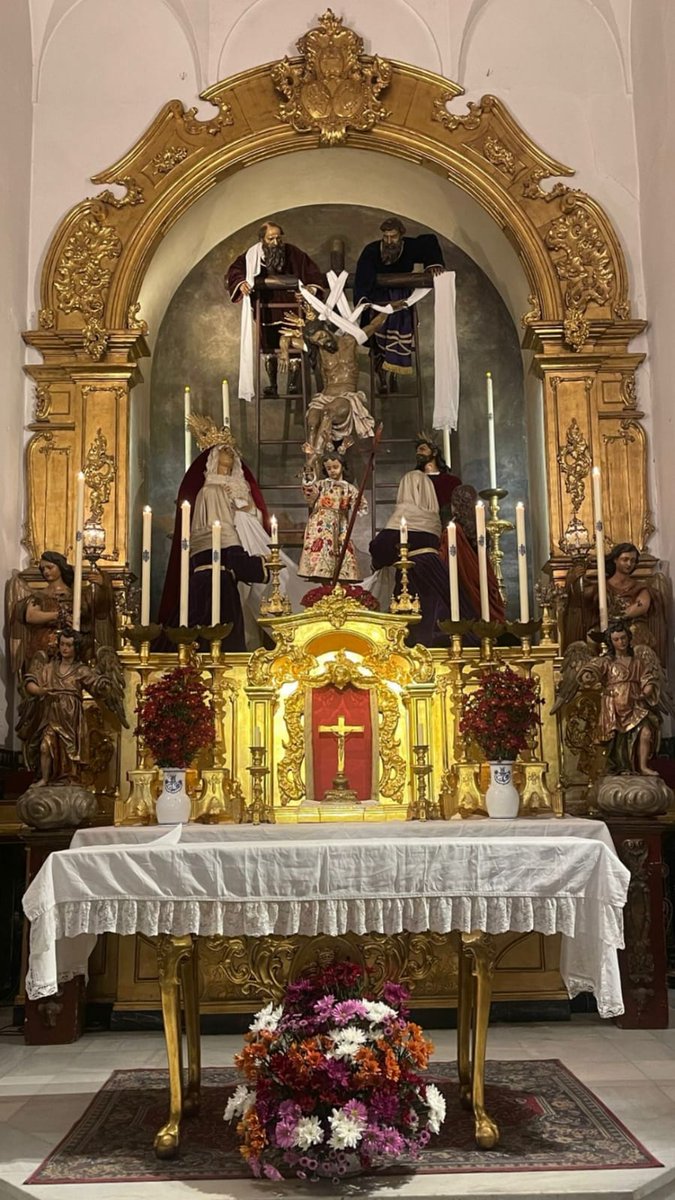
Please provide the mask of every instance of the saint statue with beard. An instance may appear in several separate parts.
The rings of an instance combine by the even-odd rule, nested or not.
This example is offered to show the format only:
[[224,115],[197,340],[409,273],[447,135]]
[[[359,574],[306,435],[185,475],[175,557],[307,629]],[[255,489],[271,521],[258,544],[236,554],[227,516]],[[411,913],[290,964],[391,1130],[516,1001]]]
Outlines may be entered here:
[[[233,261],[227,273],[226,284],[231,300],[235,303],[244,302],[242,312],[240,375],[240,397],[251,400],[253,370],[252,303],[260,306],[261,342],[269,384],[264,389],[264,396],[278,396],[277,384],[278,366],[276,352],[278,348],[284,310],[297,304],[299,297],[293,289],[267,292],[259,287],[260,283],[270,276],[292,276],[313,292],[322,294],[325,290],[325,279],[320,269],[308,255],[297,247],[284,241],[284,231],[278,223],[266,222],[259,229],[257,242]],[[299,392],[299,361],[296,357],[292,363],[289,381],[289,393]]]
[[[445,270],[443,255],[438,239],[434,234],[425,234],[414,237],[405,237],[405,226],[398,217],[389,217],[380,225],[381,239],[364,246],[357,263],[353,291],[355,306],[364,301],[384,305],[397,300],[405,300],[412,292],[412,287],[382,287],[375,280],[378,275],[413,273],[418,263],[435,275]],[[397,376],[412,374],[412,355],[414,348],[413,317],[411,310],[404,306],[393,312],[371,340],[380,392],[397,391]]]

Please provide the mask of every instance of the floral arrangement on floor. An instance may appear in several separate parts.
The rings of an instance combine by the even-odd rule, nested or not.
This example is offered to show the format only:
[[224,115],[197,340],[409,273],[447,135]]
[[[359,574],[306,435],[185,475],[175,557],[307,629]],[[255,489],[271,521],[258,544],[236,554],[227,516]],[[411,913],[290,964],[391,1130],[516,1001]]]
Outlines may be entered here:
[[479,686],[464,699],[462,716],[460,722],[460,732],[478,745],[489,761],[514,761],[520,751],[526,748],[532,732],[539,721],[540,699],[535,681],[506,667],[488,667],[481,673]]
[[242,1153],[254,1175],[277,1180],[290,1176],[311,1179],[321,1176],[337,1180],[348,1172],[386,1165],[404,1155],[415,1159],[433,1134],[438,1133],[445,1116],[445,1099],[435,1084],[426,1084],[422,1076],[433,1048],[418,1026],[408,1021],[407,992],[399,984],[385,984],[380,1001],[366,997],[364,972],[357,964],[344,961],[288,986],[281,1006],[269,1005],[257,1015],[246,1037],[247,1045],[234,1061],[249,1082],[238,1085],[223,1114],[227,1121],[236,1120]]
[[137,709],[138,721],[135,734],[143,740],[152,754],[156,764],[163,768],[185,769],[191,764],[199,750],[214,744],[215,738],[214,714],[208,698],[208,691],[196,666],[188,665],[174,668],[149,685]]
[[[359,585],[353,585],[345,583],[339,584],[346,596],[372,611],[379,611],[379,603],[373,594]],[[334,589],[332,584],[325,584],[316,587],[307,592],[302,598],[301,602],[304,607],[309,608],[333,593]]]

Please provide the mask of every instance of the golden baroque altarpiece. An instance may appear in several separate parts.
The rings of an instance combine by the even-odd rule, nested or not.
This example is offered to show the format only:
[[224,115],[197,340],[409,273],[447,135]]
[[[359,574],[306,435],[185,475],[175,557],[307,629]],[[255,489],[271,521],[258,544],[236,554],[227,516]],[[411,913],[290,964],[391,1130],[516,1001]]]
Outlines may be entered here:
[[[34,564],[44,549],[71,552],[76,475],[82,469],[109,548],[105,569],[118,581],[128,567],[130,530],[130,405],[148,347],[137,295],[160,238],[214,182],[259,160],[342,144],[411,161],[462,188],[498,223],[517,252],[530,287],[530,310],[522,316],[525,345],[542,384],[550,575],[561,580],[580,541],[593,541],[590,464],[602,466],[607,544],[629,540],[646,552],[653,526],[648,497],[646,440],[634,377],[644,355],[628,349],[646,323],[631,316],[626,265],[618,238],[603,208],[587,194],[553,179],[574,173],[539,149],[493,95],[457,112],[460,86],[412,66],[363,54],[362,40],[329,11],[298,43],[300,57],[252,69],[207,88],[202,97],[215,107],[208,120],[172,100],[124,157],[92,180],[106,189],[76,205],[61,223],[45,256],[38,327],[23,336],[43,361],[26,368],[37,390],[26,455],[27,511],[24,544]],[[324,684],[371,689],[377,701],[379,790],[364,819],[446,818],[483,810],[485,783],[457,731],[458,699],[478,668],[479,651],[432,652],[405,647],[405,617],[373,615],[335,595],[307,614],[268,621],[275,649],[201,660],[216,706],[220,738],[212,759],[193,772],[194,815],[203,820],[327,819],[305,799],[304,693]],[[202,998],[208,1006],[246,1010],[271,996],[307,959],[306,939],[264,939],[207,945],[202,956]],[[411,983],[416,1003],[447,1003],[447,979],[456,977],[456,962],[443,940],[430,935],[346,939],[381,976],[395,974]],[[93,996],[113,996],[120,1007],[140,1008],[156,999],[156,965],[149,940],[101,940],[93,973]],[[553,943],[535,935],[498,938],[495,997],[562,996]],[[124,734],[102,804],[110,820],[150,821],[158,773],[131,734]],[[520,771],[524,807],[562,812],[559,736],[554,720],[547,718]],[[552,703],[559,650],[550,621],[539,645],[494,652],[537,678],[546,712]],[[124,649],[130,713],[147,681],[168,665],[172,657]],[[414,753],[419,725],[429,732],[426,758]]]

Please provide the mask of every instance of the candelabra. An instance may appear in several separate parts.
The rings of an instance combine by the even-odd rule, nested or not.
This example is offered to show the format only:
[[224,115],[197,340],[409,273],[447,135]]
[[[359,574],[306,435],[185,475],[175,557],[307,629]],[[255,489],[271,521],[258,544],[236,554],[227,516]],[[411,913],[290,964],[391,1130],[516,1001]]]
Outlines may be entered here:
[[251,764],[248,768],[252,781],[252,800],[247,812],[247,820],[254,825],[274,822],[273,811],[267,801],[266,792],[265,778],[269,773],[269,768],[265,765],[266,751],[264,746],[250,746]]
[[531,620],[527,622],[515,621],[506,623],[506,629],[508,633],[516,637],[520,640],[523,654],[523,659],[525,663],[531,662],[532,640],[533,634],[542,628],[542,621]]
[[201,628],[201,636],[210,643],[210,668],[212,679],[211,693],[214,713],[215,735],[211,766],[201,770],[203,789],[193,808],[194,820],[203,823],[218,823],[236,821],[244,805],[243,795],[238,780],[233,780],[226,766],[227,757],[226,746],[226,725],[227,707],[234,688],[224,677],[230,666],[221,659],[221,642],[231,631],[231,623]]
[[501,598],[505,602],[507,597],[503,579],[502,564],[504,553],[501,547],[501,539],[504,534],[514,530],[514,526],[511,522],[500,517],[500,503],[508,494],[507,490],[499,488],[491,488],[480,491],[479,495],[489,503],[489,516],[486,522],[486,529],[490,536],[490,547],[488,552],[497,581]]
[[433,820],[440,819],[440,809],[437,801],[429,795],[428,778],[432,772],[432,766],[428,761],[429,747],[425,744],[416,744],[412,747],[415,760],[412,768],[415,779],[415,798],[411,814],[411,819],[420,819]]
[[563,596],[563,589],[553,582],[539,582],[535,587],[535,596],[542,611],[541,628],[541,645],[550,645],[556,641],[557,627],[557,608]]
[[267,563],[272,582],[270,596],[261,602],[260,610],[261,616],[274,617],[289,615],[291,611],[291,605],[289,599],[281,593],[279,576],[282,569],[279,546],[273,543],[270,548],[270,555]]
[[[126,825],[145,825],[155,823],[155,792],[158,780],[157,768],[148,762],[148,751],[139,737],[136,744],[136,767],[126,773],[130,786],[130,793],[124,804],[121,824]],[[123,631],[125,639],[130,642],[138,654],[140,662],[136,668],[139,676],[139,681],[136,686],[136,708],[141,704],[147,685],[148,678],[152,669],[149,659],[149,644],[161,633],[161,626],[151,624],[147,626],[137,625],[126,627]]]
[[392,597],[389,608],[390,613],[401,615],[418,614],[420,610],[419,597],[411,596],[408,589],[408,575],[413,566],[410,561],[408,548],[407,544],[403,543],[399,547],[400,557],[399,561],[394,564],[396,569],[400,572],[401,580],[401,586],[398,596]]

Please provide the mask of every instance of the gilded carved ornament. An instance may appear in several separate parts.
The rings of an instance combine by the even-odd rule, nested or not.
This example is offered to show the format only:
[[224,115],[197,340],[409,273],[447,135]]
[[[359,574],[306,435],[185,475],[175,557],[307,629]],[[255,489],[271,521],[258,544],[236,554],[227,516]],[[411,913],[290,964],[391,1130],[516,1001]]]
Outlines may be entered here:
[[143,335],[148,334],[148,326],[146,321],[140,317],[140,301],[129,306],[127,314],[127,329],[138,332]]
[[94,197],[94,200],[114,208],[119,209],[129,206],[133,206],[144,202],[144,194],[141,185],[131,177],[127,176],[109,181],[126,189],[124,196],[118,197],[108,189]]
[[574,513],[578,512],[585,498],[585,480],[588,476],[592,467],[592,457],[589,445],[583,433],[575,416],[568,427],[565,444],[558,449],[557,461],[565,482],[565,488],[570,497]]
[[378,723],[377,741],[381,767],[378,788],[378,794],[401,805],[406,779],[406,763],[400,752],[400,740],[395,736],[400,714],[398,700],[386,684],[370,673],[365,673],[365,664],[352,661],[339,651],[334,660],[329,661],[319,674],[307,674],[293,694],[285,699],[283,718],[286,728],[286,737],[282,743],[284,753],[277,766],[277,780],[282,805],[301,802],[305,798],[306,790],[301,770],[305,759],[305,737],[304,720],[306,691],[332,686],[342,690],[349,686],[368,691],[375,690],[377,695]]
[[184,146],[169,145],[163,150],[154,155],[149,164],[150,170],[153,175],[166,175],[187,158],[189,154],[188,148]]
[[493,165],[509,178],[514,175],[516,168],[516,161],[514,155],[504,143],[494,136],[488,135],[483,146],[483,153],[485,158]]
[[[90,518],[99,525],[102,520],[104,506],[109,502],[112,486],[116,477],[116,466],[114,457],[107,452],[107,440],[100,427],[88,450],[84,461],[83,470],[86,485],[91,491]],[[82,390],[83,394],[87,391],[97,391],[102,390],[92,386]],[[124,389],[114,389],[122,393]]]
[[363,39],[350,29],[344,27],[343,20],[328,9],[319,19],[319,25],[301,37],[296,43],[303,61],[297,63],[286,58],[272,67],[271,76],[275,88],[284,98],[279,107],[279,120],[290,123],[297,132],[318,132],[320,143],[326,145],[339,145],[345,142],[348,128],[367,132],[389,115],[379,99],[380,95],[390,84],[393,66],[384,59],[363,55]]
[[35,390],[35,401],[33,418],[36,422],[48,420],[51,409],[51,397],[49,385],[37,384]]

